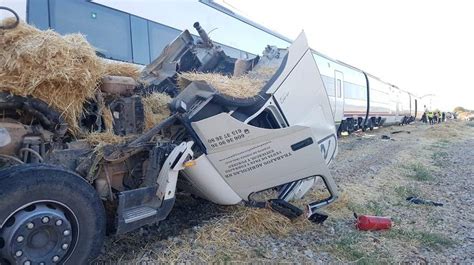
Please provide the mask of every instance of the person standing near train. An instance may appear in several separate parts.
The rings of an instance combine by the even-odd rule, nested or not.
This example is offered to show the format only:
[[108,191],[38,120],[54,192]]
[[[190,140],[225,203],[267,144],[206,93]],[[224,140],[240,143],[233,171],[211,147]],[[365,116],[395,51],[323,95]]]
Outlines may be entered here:
[[422,116],[421,119],[421,120],[423,123],[427,123],[427,112],[425,111]]
[[428,113],[427,116],[428,116],[429,124],[432,125],[433,123],[433,112],[429,111],[426,113]]

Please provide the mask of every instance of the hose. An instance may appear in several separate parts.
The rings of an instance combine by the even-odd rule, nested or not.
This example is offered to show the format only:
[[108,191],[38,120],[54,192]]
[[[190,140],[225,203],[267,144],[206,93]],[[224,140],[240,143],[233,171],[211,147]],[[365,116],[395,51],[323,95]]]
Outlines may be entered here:
[[19,150],[20,154],[24,152],[29,152],[37,157],[40,162],[43,162],[44,160],[42,156],[36,151],[30,148],[22,148]]
[[15,11],[11,9],[6,7],[0,6],[0,10],[6,10],[10,12],[14,15],[16,20],[14,24],[8,25],[0,26],[0,29],[4,30],[7,29],[12,29],[18,26],[20,21],[20,19],[18,15]]
[[16,157],[3,154],[0,154],[0,159],[6,159],[14,161],[18,163],[19,164],[24,164],[24,162],[17,158]]
[[48,130],[54,132],[56,136],[61,137],[66,133],[67,129],[67,124],[64,119],[60,114],[53,110],[44,102],[38,99],[22,97],[18,96],[12,96],[4,92],[0,92],[0,110],[6,109],[19,110],[23,110],[38,119],[41,124]]

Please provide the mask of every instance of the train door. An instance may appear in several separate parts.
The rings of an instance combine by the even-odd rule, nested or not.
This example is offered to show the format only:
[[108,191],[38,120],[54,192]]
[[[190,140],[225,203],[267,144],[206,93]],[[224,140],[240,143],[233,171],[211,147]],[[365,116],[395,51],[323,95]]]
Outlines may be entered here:
[[418,110],[418,104],[416,103],[418,103],[417,99],[414,99],[414,117],[416,120],[417,116]]
[[334,113],[336,121],[345,119],[344,118],[344,77],[342,72],[335,70],[334,86],[335,88],[335,109]]
[[401,120],[400,116],[401,110],[400,98],[400,94],[399,90],[394,90],[396,95],[396,112],[395,116],[396,122],[400,122]]
[[328,94],[328,96],[333,114],[334,115],[334,119],[337,123],[338,122],[341,120],[339,116],[336,116],[336,108],[337,104],[336,99],[337,101],[336,92],[336,87],[332,82],[328,84],[325,84]]
[[408,94],[409,102],[409,116],[414,116],[413,114],[414,106],[412,106],[412,98],[410,94]]

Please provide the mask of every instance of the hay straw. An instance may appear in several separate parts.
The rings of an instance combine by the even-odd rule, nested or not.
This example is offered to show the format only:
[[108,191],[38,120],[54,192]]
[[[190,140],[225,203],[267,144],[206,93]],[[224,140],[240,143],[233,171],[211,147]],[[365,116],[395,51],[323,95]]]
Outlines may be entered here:
[[102,117],[104,122],[105,128],[108,131],[112,132],[113,130],[113,116],[111,110],[108,108],[103,108],[102,113]]
[[81,115],[84,102],[93,98],[97,85],[97,81],[101,77],[103,66],[95,54],[95,50],[90,46],[82,35],[74,34],[62,36],[51,30],[41,31],[22,22],[16,29],[0,31],[0,90],[12,93],[21,96],[31,96],[43,100],[63,114],[71,129],[78,130],[77,121]]
[[147,130],[153,127],[157,124],[169,117],[171,113],[169,109],[168,105],[171,101],[171,97],[165,94],[159,93],[153,93],[141,99],[144,105],[145,119],[145,129]]
[[302,229],[312,224],[303,216],[293,221],[284,216],[269,209],[251,208],[240,206],[236,206],[234,207],[230,207],[228,217],[222,221],[204,227],[199,231],[198,236],[199,241],[204,244],[211,243],[216,243],[227,239],[220,236],[226,234],[232,231],[240,236],[238,237],[263,236],[269,234],[275,236],[286,236],[292,232]]
[[269,209],[247,208],[243,208],[233,216],[233,224],[237,230],[244,234],[249,236],[254,235],[262,235],[269,234],[277,236],[287,236],[289,233],[310,223],[304,216],[293,221],[284,216]]
[[256,96],[261,90],[274,73],[276,69],[270,68],[263,68],[253,71],[241,76],[228,76],[217,73],[208,73],[186,72],[179,74],[178,85],[182,90],[193,81],[204,81],[216,89],[221,93],[236,98],[250,98]]
[[[214,219],[197,230],[197,237],[195,242],[199,246],[207,246],[206,249],[193,247],[193,254],[198,255],[203,261],[208,263],[217,260],[221,260],[221,256],[230,257],[237,260],[250,258],[248,247],[241,246],[241,240],[251,240],[256,237],[265,237],[269,235],[275,238],[283,238],[291,235],[296,232],[306,230],[312,225],[305,217],[292,221],[285,217],[268,209],[251,208],[240,206],[225,207],[228,212],[223,216]],[[182,253],[183,247],[173,247],[172,255],[161,255],[158,260],[168,260],[173,257],[178,260],[183,258],[177,253]],[[208,249],[215,249],[216,252],[210,255]]]
[[124,76],[133,78],[134,80],[138,80],[139,77],[141,72],[141,69],[134,65],[129,63],[121,62],[115,62],[105,61],[104,59],[104,65],[103,76],[107,75],[116,76]]
[[[83,112],[83,106],[85,102],[92,100],[102,77],[108,75],[119,75],[131,77],[137,79],[140,72],[139,68],[128,63],[110,62],[98,57],[94,49],[81,34],[73,34],[62,36],[51,30],[42,31],[22,22],[15,29],[7,30],[0,30],[0,90],[20,96],[31,96],[42,100],[61,113],[69,125],[70,132],[76,135],[80,132],[78,122]],[[12,17],[2,21],[3,24],[11,23]]]
[[113,132],[109,131],[105,132],[93,132],[89,134],[85,137],[85,140],[92,146],[98,146],[106,144],[119,144],[125,142],[126,138],[124,137],[113,134]]
[[268,67],[263,66],[261,67],[256,68],[253,70],[248,72],[246,75],[247,76],[251,78],[253,78],[263,80],[266,82],[274,75],[277,69],[278,68]]

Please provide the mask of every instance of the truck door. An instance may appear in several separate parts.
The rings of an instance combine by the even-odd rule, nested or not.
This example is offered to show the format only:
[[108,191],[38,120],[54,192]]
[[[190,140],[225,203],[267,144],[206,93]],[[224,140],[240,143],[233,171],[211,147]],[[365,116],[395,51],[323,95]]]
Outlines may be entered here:
[[[326,159],[334,157],[335,137],[321,140],[317,138],[312,128],[298,125],[277,129],[265,129],[252,126],[237,120],[225,112],[220,114],[192,123],[193,128],[207,150],[207,157],[212,165],[226,183],[243,199],[247,200],[251,193],[310,177],[321,176],[327,182],[333,182],[328,169]],[[330,142],[329,148],[334,152],[319,153],[323,142]]]
[[334,78],[335,96],[335,113],[334,113],[336,122],[337,121],[345,119],[344,118],[344,77],[342,72],[335,70]]

